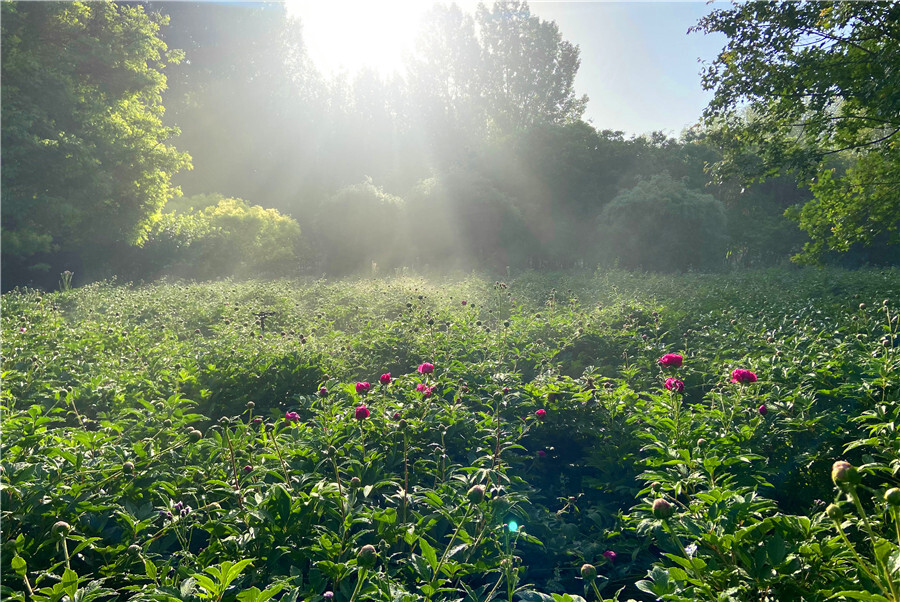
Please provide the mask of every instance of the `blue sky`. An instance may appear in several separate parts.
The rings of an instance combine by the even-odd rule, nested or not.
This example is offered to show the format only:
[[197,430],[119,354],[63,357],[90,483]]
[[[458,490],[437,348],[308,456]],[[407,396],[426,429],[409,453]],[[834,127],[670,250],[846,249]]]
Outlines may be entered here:
[[[528,4],[533,15],[558,24],[563,38],[581,47],[581,65],[576,81],[576,92],[590,97],[585,117],[598,129],[622,130],[630,135],[661,130],[673,136],[697,122],[711,95],[701,90],[699,58],[710,62],[720,52],[726,41],[724,36],[687,35],[687,29],[716,7],[728,7],[729,3],[720,1],[713,5],[702,2],[559,2],[534,0]],[[402,69],[402,57],[413,50],[421,14],[434,2],[449,3],[453,0],[285,0],[289,13],[301,18],[304,41],[314,63],[325,73],[352,72],[367,65],[385,74]],[[455,0],[464,10],[473,13],[479,0]]]
[[704,15],[717,8],[726,8],[730,3],[718,2],[711,6],[704,2],[529,2],[532,14],[557,23],[564,39],[580,46],[581,65],[576,81],[576,92],[590,96],[585,118],[599,129],[623,130],[629,135],[661,130],[671,135],[678,135],[686,127],[696,123],[712,94],[702,91],[700,80],[701,65],[698,60],[713,61],[727,41],[724,35],[709,36],[699,33],[685,33]]

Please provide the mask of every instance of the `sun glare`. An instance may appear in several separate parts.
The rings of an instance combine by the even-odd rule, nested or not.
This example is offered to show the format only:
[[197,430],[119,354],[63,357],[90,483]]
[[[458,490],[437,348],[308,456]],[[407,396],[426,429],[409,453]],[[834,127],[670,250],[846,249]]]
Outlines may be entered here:
[[287,0],[287,8],[289,15],[300,19],[307,49],[311,58],[319,70],[326,74],[334,74],[344,70],[352,74],[363,68],[373,68],[384,76],[402,70],[404,54],[412,50],[421,16],[428,7],[430,3],[413,0],[369,1],[351,0],[334,0],[327,2],[319,0]]

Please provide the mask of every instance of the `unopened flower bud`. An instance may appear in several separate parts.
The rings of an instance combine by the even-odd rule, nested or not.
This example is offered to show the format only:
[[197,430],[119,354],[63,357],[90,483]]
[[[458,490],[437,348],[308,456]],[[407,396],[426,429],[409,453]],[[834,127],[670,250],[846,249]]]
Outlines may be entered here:
[[251,401],[248,401],[246,405],[247,409],[254,409],[255,407],[255,402]]
[[189,440],[193,442],[196,442],[202,439],[202,434],[199,430],[191,429],[188,433]]
[[655,518],[665,520],[671,517],[673,513],[673,509],[671,504],[663,498],[657,498],[652,505],[652,513]]
[[860,479],[857,469],[848,462],[844,461],[837,461],[833,464],[832,473],[832,478],[834,483],[840,487],[857,484]]
[[358,565],[366,568],[370,568],[374,567],[378,556],[375,547],[371,545],[365,545],[360,550],[357,556]]
[[124,474],[129,475],[133,474],[135,467],[133,463],[129,461],[128,461],[124,463],[123,464],[122,468]]
[[597,574],[597,570],[594,565],[585,563],[582,566],[580,570],[582,578],[586,581],[592,581],[596,578]]
[[53,535],[59,538],[63,538],[70,532],[71,528],[69,524],[63,521],[57,521],[52,527],[51,531]]
[[884,497],[885,501],[892,507],[900,507],[900,488],[891,488],[885,492]]
[[467,497],[470,502],[474,504],[478,504],[484,499],[485,491],[484,487],[480,485],[474,485],[469,489],[467,493]]
[[142,549],[140,545],[135,544],[131,544],[127,549],[127,553],[131,555],[138,555],[140,554]]
[[830,504],[826,509],[826,513],[829,518],[836,522],[840,522],[843,520],[844,514],[840,507],[834,504]]
[[350,485],[351,489],[356,489],[360,487],[361,483],[359,477],[352,477],[350,481]]

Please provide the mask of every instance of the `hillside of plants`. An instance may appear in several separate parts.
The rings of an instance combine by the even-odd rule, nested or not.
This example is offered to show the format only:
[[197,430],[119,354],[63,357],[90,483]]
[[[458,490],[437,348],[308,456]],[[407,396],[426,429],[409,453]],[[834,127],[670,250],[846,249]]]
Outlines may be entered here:
[[109,281],[52,292],[19,288],[2,296],[1,592],[4,599],[48,602],[106,600],[261,602],[466,601],[576,602],[610,600],[900,600],[900,409],[900,273],[895,269],[774,270],[673,276],[619,271],[514,274],[503,281],[475,275],[365,279],[125,285]]

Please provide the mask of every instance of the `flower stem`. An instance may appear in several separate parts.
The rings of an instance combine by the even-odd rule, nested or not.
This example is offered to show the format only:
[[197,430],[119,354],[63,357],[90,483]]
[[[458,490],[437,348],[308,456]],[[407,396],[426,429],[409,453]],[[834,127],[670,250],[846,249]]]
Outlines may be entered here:
[[876,546],[876,539],[864,508],[858,495],[855,486],[850,486],[848,495],[854,503],[860,516],[862,517],[866,530],[869,536],[877,567],[879,568],[879,572],[883,574],[888,585],[893,600],[898,600],[898,595],[893,583],[890,572],[879,557]]
[[439,574],[440,569],[445,561],[448,553],[452,546],[460,530],[467,520],[473,508],[473,504],[468,507],[462,521],[457,526],[452,536],[450,541],[445,549],[439,562],[434,571],[434,578],[437,579]]
[[361,567],[359,573],[358,581],[354,591],[351,596],[349,602],[353,602],[358,594],[365,579],[367,571],[366,567]]
[[884,592],[883,586],[871,571],[868,565],[860,555],[856,551],[854,547],[845,534],[841,525],[838,521],[834,521],[839,534],[847,547],[853,555],[857,562],[863,570],[870,578],[874,582],[878,584]]

